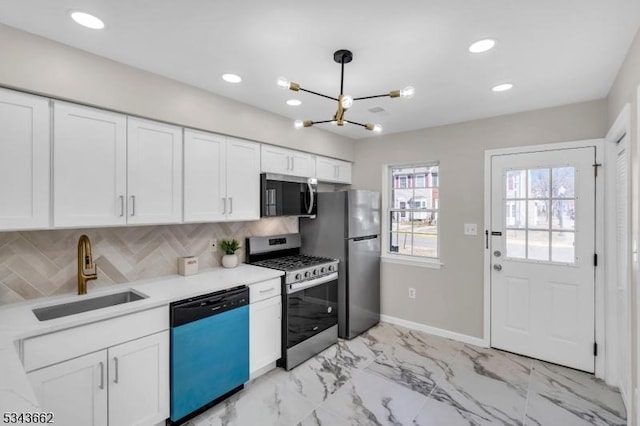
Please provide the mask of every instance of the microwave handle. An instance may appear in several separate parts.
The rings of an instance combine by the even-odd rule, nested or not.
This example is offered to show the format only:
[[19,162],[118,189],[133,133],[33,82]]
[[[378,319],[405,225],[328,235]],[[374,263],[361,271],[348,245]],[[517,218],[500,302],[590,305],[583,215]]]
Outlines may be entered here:
[[312,213],[314,202],[314,193],[313,188],[310,181],[307,182],[308,189],[310,196],[310,202],[308,207],[307,208],[307,213],[310,214]]

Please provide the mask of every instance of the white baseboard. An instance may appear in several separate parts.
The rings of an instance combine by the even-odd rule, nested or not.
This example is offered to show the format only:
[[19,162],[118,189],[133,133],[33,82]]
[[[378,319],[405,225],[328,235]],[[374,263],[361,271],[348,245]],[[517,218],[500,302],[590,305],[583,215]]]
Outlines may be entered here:
[[410,321],[399,318],[386,315],[381,315],[381,321],[405,327],[411,329],[446,338],[481,347],[489,347],[488,342],[483,339],[455,332]]
[[276,363],[275,361],[251,373],[250,376],[249,381],[252,381],[275,368],[276,368]]

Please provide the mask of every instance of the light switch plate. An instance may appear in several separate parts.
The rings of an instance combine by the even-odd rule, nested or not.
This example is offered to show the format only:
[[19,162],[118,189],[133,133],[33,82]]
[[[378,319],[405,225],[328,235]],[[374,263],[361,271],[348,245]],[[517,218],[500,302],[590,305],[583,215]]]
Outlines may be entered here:
[[477,235],[477,224],[464,224],[464,234],[467,235]]

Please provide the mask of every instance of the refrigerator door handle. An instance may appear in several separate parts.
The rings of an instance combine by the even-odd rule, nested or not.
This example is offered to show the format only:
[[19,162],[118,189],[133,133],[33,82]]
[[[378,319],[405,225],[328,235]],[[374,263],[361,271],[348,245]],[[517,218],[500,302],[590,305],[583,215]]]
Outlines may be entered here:
[[351,239],[356,242],[368,240],[374,239],[378,238],[378,235],[369,235],[371,236],[358,237]]

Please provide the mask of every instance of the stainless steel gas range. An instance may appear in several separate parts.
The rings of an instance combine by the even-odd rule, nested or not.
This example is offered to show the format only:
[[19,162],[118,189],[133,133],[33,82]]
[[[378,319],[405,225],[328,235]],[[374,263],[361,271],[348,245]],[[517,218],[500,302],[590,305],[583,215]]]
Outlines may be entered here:
[[301,239],[299,234],[285,234],[276,236],[248,238],[246,242],[247,259],[249,264],[285,271],[282,281],[283,308],[282,357],[277,364],[289,370],[337,342],[338,330],[338,288],[338,260],[329,258],[305,255],[300,253]]

